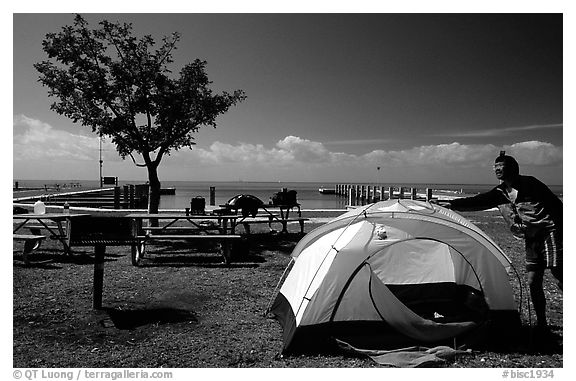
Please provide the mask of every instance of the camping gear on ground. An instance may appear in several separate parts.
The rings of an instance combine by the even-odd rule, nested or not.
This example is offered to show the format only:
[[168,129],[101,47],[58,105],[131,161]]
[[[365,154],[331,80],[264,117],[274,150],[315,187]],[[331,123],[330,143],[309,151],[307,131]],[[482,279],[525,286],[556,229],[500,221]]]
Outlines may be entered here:
[[251,216],[254,217],[258,214],[258,209],[264,205],[263,201],[262,201],[257,197],[252,195],[246,194],[240,194],[235,196],[228,200],[225,206],[228,209],[235,211],[236,213],[241,209],[242,216],[245,217]]
[[320,350],[338,339],[358,348],[394,349],[415,345],[462,345],[468,337],[478,339],[478,333],[486,329],[508,328],[520,322],[513,291],[509,278],[511,262],[494,241],[472,223],[453,211],[422,201],[398,199],[384,201],[351,210],[309,233],[297,244],[292,253],[292,266],[270,310],[282,325],[284,334],[284,353]]
[[281,189],[283,190],[272,195],[272,205],[277,206],[281,205],[284,206],[294,206],[298,205],[297,200],[297,191],[293,190],[288,190],[285,188]]
[[190,206],[190,213],[194,215],[201,215],[205,214],[205,200],[204,198],[200,196],[196,196],[191,199]]
[[472,353],[471,349],[465,350],[460,350],[451,348],[447,346],[439,346],[431,348],[416,346],[391,350],[375,350],[355,348],[346,343],[337,340],[338,345],[344,350],[354,355],[362,355],[367,356],[380,365],[391,366],[400,368],[435,367],[443,365],[457,356],[468,355]]

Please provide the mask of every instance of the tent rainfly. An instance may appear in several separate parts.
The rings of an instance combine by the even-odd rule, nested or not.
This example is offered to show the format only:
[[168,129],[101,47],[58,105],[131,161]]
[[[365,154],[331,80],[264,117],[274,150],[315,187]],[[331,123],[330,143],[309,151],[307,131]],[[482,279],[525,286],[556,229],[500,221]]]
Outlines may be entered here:
[[455,340],[462,343],[480,328],[489,329],[520,323],[509,275],[512,263],[495,242],[471,222],[455,212],[426,202],[410,200],[387,200],[352,210],[307,234],[295,247],[292,254],[292,267],[270,309],[282,326],[284,334],[283,353],[309,351],[333,342],[333,337],[359,348],[402,348],[410,345],[453,344]]

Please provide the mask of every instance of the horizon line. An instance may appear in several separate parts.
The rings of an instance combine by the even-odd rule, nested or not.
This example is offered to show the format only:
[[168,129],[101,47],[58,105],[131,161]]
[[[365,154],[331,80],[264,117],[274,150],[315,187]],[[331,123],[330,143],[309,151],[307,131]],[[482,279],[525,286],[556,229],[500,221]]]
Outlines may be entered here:
[[[160,183],[171,182],[204,183],[279,183],[286,183],[329,184],[361,184],[370,185],[387,184],[394,183],[393,185],[399,184],[430,185],[495,185],[496,182],[484,183],[460,182],[456,183],[446,182],[430,183],[432,182],[415,182],[403,181],[389,182],[359,181],[313,181],[279,180],[245,180],[238,179],[234,180],[161,180]],[[86,182],[94,182],[99,183],[98,179],[93,180],[83,179],[70,179],[66,180],[58,179],[13,179],[13,183],[23,181],[47,182],[46,186],[58,182],[63,183]],[[133,182],[146,183],[147,180],[130,179],[124,180],[119,179],[119,183],[126,183]],[[563,186],[563,184],[550,184],[550,186]]]

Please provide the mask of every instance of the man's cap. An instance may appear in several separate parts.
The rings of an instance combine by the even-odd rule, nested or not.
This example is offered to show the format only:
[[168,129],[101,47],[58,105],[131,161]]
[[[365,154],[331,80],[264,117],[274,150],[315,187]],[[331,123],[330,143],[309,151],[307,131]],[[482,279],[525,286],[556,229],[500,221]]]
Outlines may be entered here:
[[517,161],[512,156],[506,155],[505,151],[500,151],[500,152],[499,156],[495,159],[495,163],[503,162],[505,165],[511,169],[513,173],[518,174],[519,174],[519,165]]

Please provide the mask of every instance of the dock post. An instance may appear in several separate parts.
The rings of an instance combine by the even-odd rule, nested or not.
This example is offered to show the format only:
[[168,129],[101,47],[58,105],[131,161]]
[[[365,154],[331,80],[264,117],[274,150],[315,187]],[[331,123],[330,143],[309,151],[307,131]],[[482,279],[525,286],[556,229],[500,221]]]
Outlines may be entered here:
[[417,188],[411,188],[411,199],[413,200],[417,200]]
[[431,199],[432,201],[433,190],[431,188],[427,188],[426,191],[426,201],[430,202]]
[[373,203],[373,199],[372,186],[368,185],[367,188],[367,196],[366,194],[367,202],[368,204]]
[[377,202],[382,200],[383,198],[383,187],[379,186],[375,186],[374,189],[374,202]]
[[356,206],[356,197],[355,190],[354,186],[351,186],[349,190],[349,200],[348,202],[349,206]]
[[124,185],[123,188],[123,201],[125,205],[126,208],[130,207],[129,206],[129,189],[128,185]]
[[395,187],[391,186],[389,188],[389,194],[388,199],[393,199],[394,192],[394,188]]
[[114,188],[114,209],[120,209],[120,187],[116,186]]
[[405,195],[405,188],[403,187],[399,187],[399,199],[404,199]]
[[130,209],[134,209],[135,207],[135,189],[134,185],[130,184],[129,187],[129,201]]
[[209,205],[214,206],[215,204],[215,187],[211,185],[210,190]]

